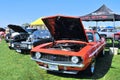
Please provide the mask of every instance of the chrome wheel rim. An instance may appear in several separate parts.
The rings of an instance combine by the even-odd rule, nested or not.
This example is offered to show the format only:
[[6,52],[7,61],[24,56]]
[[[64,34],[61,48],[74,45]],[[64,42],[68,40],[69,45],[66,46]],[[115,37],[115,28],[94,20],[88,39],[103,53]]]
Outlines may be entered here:
[[105,55],[105,51],[103,50],[102,54]]
[[92,62],[91,67],[91,72],[93,75],[95,68],[95,62],[96,61]]

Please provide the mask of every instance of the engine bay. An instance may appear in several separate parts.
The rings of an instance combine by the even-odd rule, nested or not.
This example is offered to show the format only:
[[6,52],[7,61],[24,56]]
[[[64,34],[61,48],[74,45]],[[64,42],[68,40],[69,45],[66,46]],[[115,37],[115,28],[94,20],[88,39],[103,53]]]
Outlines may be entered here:
[[70,43],[66,42],[68,43],[57,43],[55,44],[51,47],[48,49],[55,49],[67,51],[73,51],[77,52],[81,50],[82,48],[86,46],[86,44],[82,44],[78,43],[80,44],[76,43]]

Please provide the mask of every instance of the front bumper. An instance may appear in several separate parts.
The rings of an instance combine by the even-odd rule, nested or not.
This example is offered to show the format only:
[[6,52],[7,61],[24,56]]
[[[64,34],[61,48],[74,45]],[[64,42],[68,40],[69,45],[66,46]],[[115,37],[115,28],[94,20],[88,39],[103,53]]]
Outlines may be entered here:
[[32,60],[36,61],[37,63],[37,65],[38,63],[40,67],[46,70],[48,70],[62,73],[75,74],[76,74],[84,68],[84,64],[80,63],[82,64],[69,64],[65,63],[55,62],[44,61],[32,58]]
[[33,45],[32,43],[15,43],[13,44],[16,51],[19,52],[21,50],[30,51],[32,49]]
[[8,44],[9,49],[14,49],[14,44],[10,42]]

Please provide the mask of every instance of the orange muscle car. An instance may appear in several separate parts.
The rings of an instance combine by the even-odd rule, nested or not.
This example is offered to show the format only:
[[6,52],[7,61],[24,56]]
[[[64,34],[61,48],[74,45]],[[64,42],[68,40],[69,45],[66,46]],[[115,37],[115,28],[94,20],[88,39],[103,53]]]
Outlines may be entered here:
[[55,16],[46,17],[42,19],[45,24],[50,32],[52,36],[52,42],[42,44],[33,48],[31,51],[31,56],[32,60],[35,60],[40,67],[47,70],[51,71],[62,72],[60,73],[76,74],[80,71],[84,70],[89,67],[89,71],[92,75],[94,73],[95,65],[95,60],[98,55],[104,55],[104,50],[103,50],[105,46],[105,39],[100,37],[98,33],[94,31],[90,30],[85,30],[81,20],[79,17],[76,17],[66,16],[57,15]]

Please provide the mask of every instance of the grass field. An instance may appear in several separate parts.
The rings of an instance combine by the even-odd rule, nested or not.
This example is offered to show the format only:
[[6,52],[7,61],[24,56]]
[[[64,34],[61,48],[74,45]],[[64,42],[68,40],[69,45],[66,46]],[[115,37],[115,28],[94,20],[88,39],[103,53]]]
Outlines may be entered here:
[[96,66],[96,70],[95,74],[91,77],[83,73],[82,72],[76,75],[61,74],[50,72],[46,72],[46,71],[41,69],[35,62],[30,59],[30,55],[28,54],[20,54],[14,51],[15,50],[11,50],[8,48],[8,44],[3,40],[2,41],[0,44],[0,80],[86,80],[90,79],[91,80],[95,79],[100,80],[120,80],[120,55],[108,55],[109,51],[106,50],[106,55],[103,57],[98,58],[97,61]]

